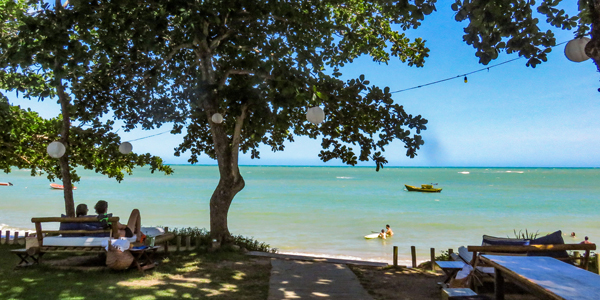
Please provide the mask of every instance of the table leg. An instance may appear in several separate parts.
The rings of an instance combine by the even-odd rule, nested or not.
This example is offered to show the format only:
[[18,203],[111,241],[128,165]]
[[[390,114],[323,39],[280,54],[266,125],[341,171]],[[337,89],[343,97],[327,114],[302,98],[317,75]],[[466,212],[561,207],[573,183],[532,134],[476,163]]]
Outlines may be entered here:
[[457,274],[459,270],[457,269],[453,269],[451,270],[444,270],[444,271],[446,275],[446,280],[445,278],[444,283],[448,283],[450,282],[452,278],[454,278],[456,274]]
[[505,295],[504,286],[504,280],[503,275],[499,269],[495,269],[495,299],[498,300],[504,300],[504,293]]

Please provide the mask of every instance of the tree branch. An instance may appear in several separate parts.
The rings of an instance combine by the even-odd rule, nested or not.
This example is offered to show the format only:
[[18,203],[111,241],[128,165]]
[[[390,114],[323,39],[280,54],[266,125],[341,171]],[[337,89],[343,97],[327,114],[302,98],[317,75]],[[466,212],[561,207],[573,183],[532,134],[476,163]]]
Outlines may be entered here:
[[235,174],[239,173],[238,159],[239,155],[239,146],[241,138],[241,132],[248,108],[248,104],[243,104],[241,110],[241,115],[237,118],[233,135],[232,140],[232,150],[231,154],[232,156],[232,160],[235,170],[233,170]]

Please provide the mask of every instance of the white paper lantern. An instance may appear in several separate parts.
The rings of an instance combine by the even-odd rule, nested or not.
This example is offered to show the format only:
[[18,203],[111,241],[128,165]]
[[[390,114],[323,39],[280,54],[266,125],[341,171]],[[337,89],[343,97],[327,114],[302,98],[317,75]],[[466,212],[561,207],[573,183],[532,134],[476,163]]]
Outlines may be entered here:
[[132,144],[128,142],[124,142],[119,145],[119,152],[121,152],[123,154],[128,154],[132,152]]
[[585,47],[590,40],[589,38],[584,37],[575,39],[569,41],[565,47],[565,56],[570,60],[574,62],[583,62],[589,58],[585,52]]
[[63,156],[65,154],[66,150],[65,146],[60,142],[56,141],[54,141],[47,146],[47,152],[51,157],[55,158],[59,158]]
[[309,109],[306,115],[308,121],[309,121],[314,124],[319,124],[323,122],[325,117],[324,111],[319,107],[317,106],[318,107],[313,107]]
[[213,114],[211,118],[212,122],[217,123],[215,124],[219,124],[223,122],[223,117],[220,113],[217,113]]

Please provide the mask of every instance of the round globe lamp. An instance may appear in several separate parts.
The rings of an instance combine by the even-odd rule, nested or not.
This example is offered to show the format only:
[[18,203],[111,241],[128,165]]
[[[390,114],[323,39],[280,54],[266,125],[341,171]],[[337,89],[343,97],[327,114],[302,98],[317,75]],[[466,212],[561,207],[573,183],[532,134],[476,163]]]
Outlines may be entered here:
[[589,38],[584,37],[575,39],[569,41],[565,47],[565,55],[570,61],[577,62],[583,62],[589,58],[585,52],[585,47],[590,40]]
[[308,121],[309,121],[314,124],[319,124],[323,122],[325,117],[324,111],[319,107],[317,106],[318,107],[313,107],[309,109],[306,115]]
[[47,152],[51,157],[55,158],[59,158],[63,156],[65,154],[66,150],[65,146],[60,142],[56,141],[54,141],[47,146]]
[[213,123],[219,124],[223,122],[223,117],[220,113],[216,113],[212,115],[211,119]]
[[123,154],[128,154],[132,152],[132,144],[128,142],[124,142],[119,145],[119,152]]

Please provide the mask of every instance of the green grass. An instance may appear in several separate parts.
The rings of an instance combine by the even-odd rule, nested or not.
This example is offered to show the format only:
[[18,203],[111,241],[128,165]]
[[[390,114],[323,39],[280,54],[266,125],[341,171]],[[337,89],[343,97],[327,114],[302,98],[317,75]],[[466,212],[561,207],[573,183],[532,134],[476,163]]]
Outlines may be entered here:
[[[19,259],[9,251],[18,247],[2,245],[0,249],[0,288],[0,299],[161,299],[266,299],[268,295],[268,288],[270,273],[270,263],[266,260],[257,260],[238,253],[229,252],[172,254],[168,257],[158,257],[159,264],[155,269],[147,271],[143,274],[135,269],[123,271],[114,271],[103,268],[89,268],[85,270],[62,269],[54,266],[44,265],[13,269]],[[54,255],[46,254],[43,261],[56,261],[73,255]],[[97,266],[102,264],[101,259],[95,259]]]

